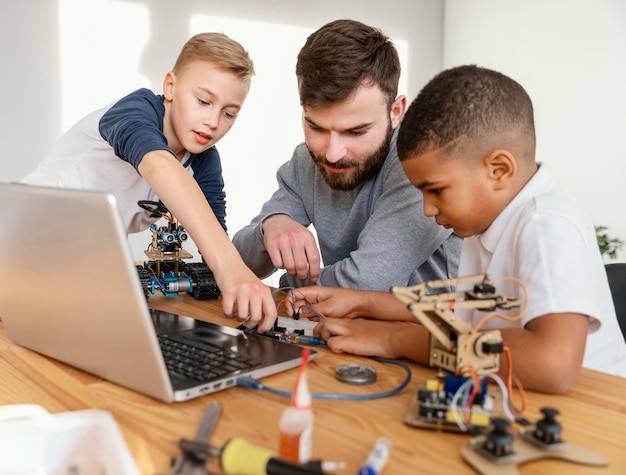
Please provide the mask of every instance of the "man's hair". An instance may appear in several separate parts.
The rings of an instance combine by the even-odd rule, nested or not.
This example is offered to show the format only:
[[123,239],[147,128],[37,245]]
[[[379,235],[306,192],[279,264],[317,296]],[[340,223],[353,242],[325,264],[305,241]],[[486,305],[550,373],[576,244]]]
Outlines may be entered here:
[[199,60],[213,63],[221,67],[232,71],[240,78],[245,81],[249,81],[255,73],[253,63],[247,51],[243,48],[241,44],[233,40],[223,33],[212,32],[196,34],[186,42],[181,51],[177,59],[173,69],[174,73],[179,73],[191,63]]
[[525,156],[534,159],[535,143],[535,134],[532,101],[522,86],[512,79],[498,72],[473,65],[465,65],[443,71],[428,82],[408,108],[400,127],[397,143],[397,147],[400,160],[406,160],[418,154],[431,150],[447,147],[451,151],[459,143],[489,143],[500,139],[513,140]]
[[353,20],[343,19],[327,23],[308,37],[305,44],[298,55],[296,67],[301,106],[326,106],[346,100],[360,85],[377,85],[387,97],[390,106],[396,98],[400,74],[400,63],[397,51],[391,40],[380,30]]

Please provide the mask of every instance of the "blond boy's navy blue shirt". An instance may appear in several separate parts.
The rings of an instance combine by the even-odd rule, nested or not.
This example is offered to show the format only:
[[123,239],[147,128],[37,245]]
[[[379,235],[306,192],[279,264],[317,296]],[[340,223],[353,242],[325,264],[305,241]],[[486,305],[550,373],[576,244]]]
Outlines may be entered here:
[[[147,89],[139,89],[111,105],[93,112],[76,123],[57,143],[35,171],[22,180],[26,183],[51,186],[109,191],[116,196],[126,230],[130,233],[144,231],[156,219],[136,204],[138,200],[158,201],[158,197],[136,170],[140,162],[147,153],[157,150],[166,150],[174,155],[163,133],[163,120],[165,113],[163,97]],[[224,186],[220,156],[214,145],[201,154],[186,154],[181,162],[198,184],[220,224],[226,230],[226,211]]]

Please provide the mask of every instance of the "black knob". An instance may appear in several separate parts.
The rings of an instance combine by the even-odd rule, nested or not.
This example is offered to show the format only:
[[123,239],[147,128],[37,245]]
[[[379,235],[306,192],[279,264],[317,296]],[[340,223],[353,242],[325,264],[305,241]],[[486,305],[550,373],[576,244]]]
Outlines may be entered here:
[[489,297],[495,294],[495,287],[492,285],[488,283],[483,283],[479,284],[474,285],[474,291],[476,295],[480,298],[484,298]]
[[486,440],[483,448],[497,457],[501,457],[513,454],[513,437],[508,430],[510,424],[508,420],[503,418],[493,418],[492,421],[493,428],[486,436]]
[[537,439],[546,444],[562,443],[561,435],[562,427],[560,423],[555,419],[559,412],[557,409],[549,407],[540,408],[541,413],[544,415],[543,419],[539,420],[536,424],[534,435]]

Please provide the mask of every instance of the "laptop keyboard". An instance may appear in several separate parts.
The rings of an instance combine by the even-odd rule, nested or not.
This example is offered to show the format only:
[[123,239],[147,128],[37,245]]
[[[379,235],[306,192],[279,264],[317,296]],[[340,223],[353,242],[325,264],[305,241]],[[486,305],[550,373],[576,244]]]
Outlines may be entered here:
[[192,379],[200,381],[210,381],[238,371],[244,371],[260,365],[261,361],[239,355],[224,352],[218,346],[213,349],[201,348],[178,340],[167,334],[159,333],[158,338],[167,369]]

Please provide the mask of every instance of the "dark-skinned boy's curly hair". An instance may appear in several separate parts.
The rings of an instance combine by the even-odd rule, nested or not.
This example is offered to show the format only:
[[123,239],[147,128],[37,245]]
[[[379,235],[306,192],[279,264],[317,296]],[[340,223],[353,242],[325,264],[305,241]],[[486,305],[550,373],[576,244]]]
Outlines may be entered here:
[[534,160],[535,144],[535,133],[532,101],[522,86],[517,82],[501,73],[474,65],[465,65],[452,68],[441,72],[428,82],[408,108],[400,128],[397,143],[398,152],[400,160],[407,160],[426,151],[446,148],[450,151],[460,144],[475,143],[498,144],[498,140],[508,145],[514,142],[517,149],[523,151],[526,158]]

